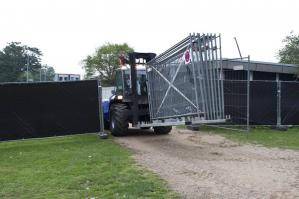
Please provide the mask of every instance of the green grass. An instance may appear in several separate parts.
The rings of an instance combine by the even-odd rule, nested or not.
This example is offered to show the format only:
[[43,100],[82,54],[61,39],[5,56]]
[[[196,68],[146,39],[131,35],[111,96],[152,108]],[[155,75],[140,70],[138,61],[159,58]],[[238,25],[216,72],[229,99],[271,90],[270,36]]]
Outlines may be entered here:
[[168,189],[166,183],[158,177],[136,165],[132,159],[130,152],[117,144],[111,139],[105,140],[101,140],[94,134],[59,137],[20,141],[4,142],[0,143],[0,198],[93,198],[172,198],[177,196]]
[[299,128],[290,128],[286,131],[283,131],[273,130],[268,127],[258,127],[252,128],[250,132],[249,133],[245,132],[231,130],[220,128],[205,126],[203,126],[199,129],[202,131],[217,133],[218,133],[224,136],[229,139],[243,143],[249,143],[261,145],[268,147],[275,147],[289,149],[294,149],[299,150]]

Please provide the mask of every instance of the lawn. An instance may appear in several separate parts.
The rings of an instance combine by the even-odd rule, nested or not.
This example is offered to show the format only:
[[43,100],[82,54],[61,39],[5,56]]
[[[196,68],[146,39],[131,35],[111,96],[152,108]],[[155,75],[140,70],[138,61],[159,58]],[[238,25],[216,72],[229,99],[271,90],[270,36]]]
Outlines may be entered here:
[[130,152],[114,142],[112,138],[105,140],[101,140],[94,134],[88,134],[84,135],[77,135],[39,139],[5,142],[0,143],[0,198],[102,198],[172,198],[177,196],[168,189],[166,183],[157,176],[150,172],[136,165],[132,159]]
[[299,150],[299,128],[290,128],[286,131],[280,131],[271,129],[268,127],[259,127],[251,128],[250,132],[248,133],[246,132],[230,130],[226,129],[207,126],[202,126],[199,131],[218,133],[224,136],[229,139],[243,143],[251,143],[261,145],[268,147],[274,147]]

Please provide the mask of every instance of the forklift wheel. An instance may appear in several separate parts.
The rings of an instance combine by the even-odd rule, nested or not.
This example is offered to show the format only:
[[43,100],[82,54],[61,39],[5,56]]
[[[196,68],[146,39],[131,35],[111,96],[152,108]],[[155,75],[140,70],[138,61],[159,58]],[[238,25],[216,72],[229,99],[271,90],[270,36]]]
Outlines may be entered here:
[[156,127],[152,127],[154,128],[154,132],[157,134],[161,134],[159,135],[164,134],[169,134],[171,131],[172,130],[172,126],[158,126]]
[[124,104],[113,104],[111,107],[110,126],[111,134],[115,136],[125,136],[128,130],[128,110],[126,105]]

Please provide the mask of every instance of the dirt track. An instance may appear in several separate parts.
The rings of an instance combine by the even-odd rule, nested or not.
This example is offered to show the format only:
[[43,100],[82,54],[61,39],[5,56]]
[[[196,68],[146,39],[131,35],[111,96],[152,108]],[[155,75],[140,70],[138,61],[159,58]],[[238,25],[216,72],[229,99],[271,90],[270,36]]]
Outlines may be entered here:
[[115,139],[121,144],[131,149],[134,153],[134,157],[138,163],[155,172],[168,182],[171,188],[181,194],[183,198],[299,198],[299,152],[290,150],[272,149],[250,145],[240,145],[228,140],[223,137],[218,135],[199,132],[194,132],[187,130],[179,130],[175,129],[168,135],[157,136],[147,132],[141,133],[133,130],[129,136]]

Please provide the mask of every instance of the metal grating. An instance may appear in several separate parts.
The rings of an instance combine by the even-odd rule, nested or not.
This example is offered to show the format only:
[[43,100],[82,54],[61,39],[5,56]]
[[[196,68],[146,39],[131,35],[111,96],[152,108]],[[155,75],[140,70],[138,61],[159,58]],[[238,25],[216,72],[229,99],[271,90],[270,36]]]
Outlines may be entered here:
[[223,89],[222,68],[221,41],[220,35],[212,34],[191,34],[177,44],[149,62],[147,66],[147,72],[150,108],[150,115],[152,120],[170,118],[175,118],[191,116],[204,120],[220,120],[225,118],[224,113],[224,102]]

